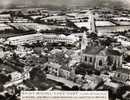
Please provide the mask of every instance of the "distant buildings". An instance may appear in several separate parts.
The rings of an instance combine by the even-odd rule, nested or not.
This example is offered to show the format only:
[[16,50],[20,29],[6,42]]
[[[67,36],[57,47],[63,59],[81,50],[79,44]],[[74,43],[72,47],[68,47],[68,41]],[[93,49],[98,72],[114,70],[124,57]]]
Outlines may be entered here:
[[0,23],[0,31],[3,31],[4,33],[4,30],[11,30],[13,28],[3,23]]
[[130,18],[128,17],[114,17],[113,20],[116,21],[126,21],[130,22]]
[[11,18],[10,14],[0,14],[0,23],[9,22],[11,21],[9,19]]
[[48,16],[50,17],[43,18],[40,20],[45,20],[46,23],[48,20],[57,21],[64,21],[69,18],[66,16]]
[[29,23],[34,22],[26,18],[21,17],[17,17],[12,19],[14,20],[11,22],[16,23]]
[[9,14],[0,14],[0,23],[28,23],[32,22],[32,21],[26,18],[20,17],[16,17],[18,16],[14,17],[13,17]]

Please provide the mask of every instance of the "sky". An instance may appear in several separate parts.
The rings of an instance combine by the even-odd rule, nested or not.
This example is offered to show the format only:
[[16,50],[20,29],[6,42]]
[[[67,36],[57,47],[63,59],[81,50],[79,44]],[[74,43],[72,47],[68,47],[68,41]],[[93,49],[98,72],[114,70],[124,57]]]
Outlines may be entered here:
[[63,5],[72,7],[70,6],[98,6],[96,5],[101,6],[105,5],[108,6],[113,6],[111,5],[117,6],[130,7],[130,0],[0,0],[0,7],[7,8],[11,5],[24,5],[28,6],[33,5],[37,6],[42,5],[51,5],[61,6]]

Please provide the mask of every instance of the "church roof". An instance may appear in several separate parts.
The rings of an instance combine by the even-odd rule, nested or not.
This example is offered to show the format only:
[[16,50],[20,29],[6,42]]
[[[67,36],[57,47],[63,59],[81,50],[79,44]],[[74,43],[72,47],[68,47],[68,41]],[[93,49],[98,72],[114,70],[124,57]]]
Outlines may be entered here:
[[111,55],[120,56],[121,54],[119,51],[111,49],[112,48],[107,48],[104,46],[98,46],[94,47],[86,47],[86,48],[83,52],[87,54],[96,55]]
[[86,48],[83,52],[87,54],[91,54],[95,55],[101,53],[99,52],[105,48],[105,47],[100,46],[102,47],[88,47],[90,46],[86,47]]
[[121,54],[119,51],[110,49],[107,49],[106,52],[107,55],[115,55],[120,56]]

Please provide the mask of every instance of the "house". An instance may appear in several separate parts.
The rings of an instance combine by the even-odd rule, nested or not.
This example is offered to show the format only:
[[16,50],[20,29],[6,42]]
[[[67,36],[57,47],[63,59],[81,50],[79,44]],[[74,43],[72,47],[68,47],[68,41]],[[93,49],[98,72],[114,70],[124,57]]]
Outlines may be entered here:
[[54,75],[55,76],[59,76],[59,72],[61,65],[60,65],[56,63],[50,62],[45,63],[44,65],[47,69],[48,74]]
[[17,72],[14,72],[10,73],[11,77],[11,81],[16,81],[21,79],[22,78],[22,74],[21,73],[16,71]]
[[125,82],[130,81],[130,70],[128,69],[120,68],[116,70],[114,75],[112,79],[115,81],[123,83],[127,83]]
[[122,84],[110,81],[106,81],[108,82],[105,82],[103,87],[105,91],[106,90],[111,90],[112,92],[116,94],[118,91],[121,86],[122,88]]
[[129,69],[130,71],[130,63],[125,63],[127,64],[122,64],[122,68],[127,69]]
[[33,50],[29,48],[27,48],[23,46],[18,46],[16,47],[18,48],[13,51],[18,55],[20,56],[18,57],[23,57],[27,55],[28,54],[32,54],[33,52]]
[[87,90],[92,89],[93,90],[97,88],[103,81],[102,78],[99,77],[95,75],[85,75],[84,79],[85,81],[83,85],[82,84],[82,89]]
[[32,21],[26,18],[20,17],[16,17],[13,19],[13,23],[31,23]]
[[122,54],[119,52],[110,48],[108,48],[103,46],[89,47],[90,46],[86,47],[85,51],[84,49],[81,55],[81,62],[86,64],[87,65],[88,65],[95,69],[100,71],[101,70],[114,70],[118,68],[121,68],[122,64]]
[[70,77],[71,69],[70,68],[66,66],[62,66],[60,69],[60,73],[59,71],[60,75],[59,73],[60,77],[64,77],[65,79],[69,79]]
[[128,47],[130,46],[130,42],[129,38],[128,38],[124,36],[120,36],[116,37],[118,43],[119,42],[123,45],[121,46]]

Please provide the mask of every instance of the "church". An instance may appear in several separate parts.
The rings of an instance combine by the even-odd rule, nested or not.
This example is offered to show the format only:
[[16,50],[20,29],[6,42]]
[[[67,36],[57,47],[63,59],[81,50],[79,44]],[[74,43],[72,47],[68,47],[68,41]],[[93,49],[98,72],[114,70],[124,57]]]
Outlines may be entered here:
[[[90,66],[95,69],[100,71],[103,70],[116,70],[117,68],[121,68],[122,64],[122,54],[119,52],[115,50],[114,50],[111,48],[103,46],[98,43],[95,45],[93,45],[95,40],[90,37],[88,39],[88,35],[93,34],[97,35],[98,37],[98,32],[97,32],[95,23],[95,19],[92,13],[90,13],[89,24],[90,22],[90,30],[88,32],[84,32],[82,36],[81,47],[81,63],[83,63],[89,66]],[[90,44],[92,45],[89,45]]]

